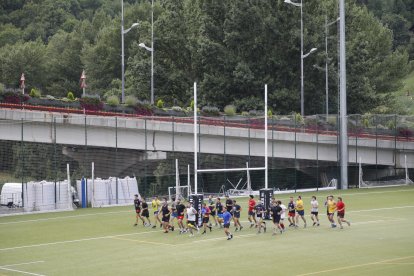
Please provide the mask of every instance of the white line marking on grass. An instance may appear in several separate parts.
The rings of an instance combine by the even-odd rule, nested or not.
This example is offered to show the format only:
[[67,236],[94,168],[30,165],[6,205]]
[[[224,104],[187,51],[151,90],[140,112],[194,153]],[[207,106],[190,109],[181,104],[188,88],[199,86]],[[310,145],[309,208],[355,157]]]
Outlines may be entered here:
[[172,244],[156,242],[146,241],[140,240],[128,239],[116,237],[110,239],[113,239],[126,241],[130,241],[135,242],[149,244],[160,245],[173,246],[177,246],[173,244]]
[[32,262],[20,263],[16,264],[4,265],[0,266],[1,267],[7,267],[14,266],[27,265],[29,264],[42,263],[46,261],[34,261]]
[[29,275],[42,276],[46,276],[43,274],[38,274],[24,271],[13,269],[8,268],[0,267],[1,270],[11,271],[12,272],[16,272]]
[[366,212],[373,211],[390,210],[396,209],[413,208],[414,206],[414,205],[409,205],[407,206],[401,206],[391,207],[381,208],[369,209],[365,209],[352,211],[348,211],[348,213],[353,213]]
[[407,259],[414,258],[414,256],[407,256],[409,257],[396,258],[390,259],[386,259],[381,261],[373,262],[362,264],[349,266],[332,269],[319,271],[308,273],[296,275],[299,276],[304,276],[313,275],[330,272],[343,270],[356,268],[359,267],[374,265],[379,264],[385,264],[388,262]]
[[[218,238],[205,239],[203,240],[194,241],[191,243],[198,243],[212,241],[216,240],[220,240],[227,239],[227,237],[220,237]],[[247,234],[243,235],[239,235],[233,237],[235,238],[239,238],[251,236],[256,236],[256,234]]]
[[156,231],[148,231],[144,232],[133,233],[114,235],[104,236],[89,238],[62,241],[46,243],[29,245],[23,246],[14,247],[6,248],[0,248],[0,251],[7,251],[11,250],[27,248],[38,247],[53,245],[62,244],[73,243],[77,242],[90,241],[94,240],[107,239],[119,237],[135,235],[147,234],[154,233],[159,233]]
[[64,216],[49,218],[37,219],[29,220],[25,220],[8,222],[4,222],[0,223],[0,225],[16,224],[20,223],[35,222],[44,221],[61,219],[72,218],[85,217],[89,216],[102,215],[114,214],[132,212],[130,211],[118,211],[116,212],[110,212],[100,213],[88,214],[84,214],[68,216]]

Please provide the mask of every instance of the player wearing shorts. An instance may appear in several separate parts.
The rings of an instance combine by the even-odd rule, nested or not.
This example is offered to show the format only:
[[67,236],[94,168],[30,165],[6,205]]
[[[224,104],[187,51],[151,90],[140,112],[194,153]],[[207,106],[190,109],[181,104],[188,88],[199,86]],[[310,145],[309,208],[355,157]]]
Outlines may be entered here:
[[280,223],[282,209],[279,204],[279,201],[274,201],[272,207],[270,208],[270,212],[272,216],[272,218],[274,225],[273,231],[272,235],[276,235],[277,228],[280,232],[281,235],[282,233],[282,228],[279,223]]
[[159,215],[159,210],[161,203],[157,196],[155,196],[152,201],[151,203],[154,216],[155,223],[153,227],[151,228],[156,228],[156,226],[157,220],[160,224],[160,228],[162,227],[162,223],[159,218],[158,213]]
[[134,225],[135,226],[139,225],[138,224],[139,219],[141,219],[143,224],[144,225],[145,225],[145,221],[144,220],[141,216],[141,202],[137,193],[136,195],[135,193],[134,204],[136,216],[136,221]]
[[222,213],[223,221],[224,231],[227,237],[227,240],[231,240],[233,237],[233,236],[229,230],[230,226],[230,221],[232,217],[230,213],[225,206],[224,208],[223,206],[223,215]]
[[313,226],[318,226],[320,225],[318,215],[318,208],[319,204],[315,196],[312,196],[311,202],[311,218],[313,222]]
[[288,204],[288,215],[289,227],[294,227],[295,225],[295,219],[294,221],[295,215],[295,205],[293,197],[290,197],[290,200]]
[[193,230],[197,230],[198,232],[198,229],[196,225],[196,217],[197,211],[193,206],[192,204],[188,203],[186,211],[187,215],[187,225],[190,232],[190,237],[193,237],[194,235]]
[[235,231],[241,231],[243,227],[240,223],[240,219],[241,207],[239,204],[238,205],[235,199],[233,202],[233,217],[234,223],[236,228]]
[[259,204],[256,205],[255,210],[257,222],[258,230],[257,234],[260,234],[261,232],[262,227],[263,229],[264,234],[266,231],[266,223],[264,220],[265,211],[266,211],[264,206],[260,201]]
[[281,213],[281,217],[279,225],[281,226],[282,230],[282,231],[286,231],[285,230],[284,220],[286,216],[286,212],[287,208],[279,199],[278,203],[282,210]]
[[304,228],[306,228],[307,224],[306,225],[306,220],[304,216],[304,206],[303,201],[301,197],[302,196],[298,196],[297,200],[296,201],[296,214],[297,212],[296,219],[296,227],[298,227],[299,223],[299,217],[303,220],[304,224]]
[[174,224],[174,220],[177,219],[178,215],[176,210],[177,200],[176,202],[175,198],[172,198],[171,208],[171,212],[170,223],[169,223],[172,227]]
[[161,217],[162,222],[163,230],[164,228],[164,233],[168,233],[170,228],[173,232],[174,231],[174,227],[169,224],[170,220],[171,212],[171,210],[168,206],[167,200],[168,199],[164,198],[163,204],[161,208],[160,214],[162,218]]
[[151,226],[151,222],[149,216],[148,204],[146,202],[145,198],[142,198],[142,205],[141,203],[142,209],[141,216],[142,218],[146,218],[148,222],[147,225],[148,227]]
[[345,216],[345,205],[341,197],[338,197],[338,201],[336,205],[337,215],[338,222],[340,226],[341,229],[343,229],[342,222],[344,222],[348,224],[349,227],[352,224],[344,218]]
[[220,198],[217,198],[216,200],[216,204],[217,218],[218,216],[217,220],[220,226],[220,228],[222,228],[223,218],[223,206],[221,202]]
[[327,212],[328,220],[330,221],[332,229],[333,228],[337,227],[336,226],[334,219],[334,215],[336,208],[336,201],[335,203],[334,199],[332,195],[330,197],[329,195],[326,203],[327,207]]
[[[216,216],[216,206],[212,196],[210,195],[208,200],[209,204],[210,213],[210,217],[212,217],[215,223],[215,226],[218,226],[218,222]],[[211,222],[210,225],[211,227]]]
[[186,228],[184,225],[183,221],[184,217],[184,213],[186,208],[184,204],[183,203],[182,204],[180,199],[178,199],[177,202],[176,207],[177,215],[178,225],[180,229],[180,234],[184,233]]
[[256,204],[255,200],[253,195],[249,195],[250,198],[248,202],[248,219],[250,223],[250,228],[252,228],[255,224],[257,228],[257,222],[255,216],[255,212],[254,212]]
[[201,209],[202,219],[203,226],[204,232],[203,230],[202,234],[206,234],[206,229],[209,228],[211,233],[212,229],[212,227],[208,225],[209,221],[209,217],[211,212],[209,208],[206,203],[203,203],[202,210]]

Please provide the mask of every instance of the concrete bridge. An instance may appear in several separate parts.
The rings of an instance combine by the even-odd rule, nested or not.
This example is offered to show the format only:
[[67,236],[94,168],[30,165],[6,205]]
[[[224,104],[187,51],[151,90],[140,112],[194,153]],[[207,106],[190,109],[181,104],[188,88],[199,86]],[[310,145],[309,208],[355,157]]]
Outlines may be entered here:
[[[24,141],[42,143],[54,143],[78,146],[87,145],[93,147],[107,148],[132,149],[142,151],[143,158],[154,159],[164,159],[167,152],[193,152],[193,125],[190,117],[183,120],[165,117],[143,118],[112,117],[57,113],[38,111],[30,111],[2,108],[0,112],[0,140]],[[305,130],[289,131],[269,130],[268,157],[305,160],[316,160],[332,162],[337,162],[337,136],[333,133],[319,133],[309,132]],[[199,127],[200,133],[200,153],[260,156],[264,156],[264,129],[235,126],[226,126],[201,123]],[[408,168],[414,168],[414,142],[409,140],[403,141],[389,137],[353,137],[349,139],[349,163],[357,163],[361,157],[363,164],[374,164],[388,166],[404,167],[405,155],[407,159]]]

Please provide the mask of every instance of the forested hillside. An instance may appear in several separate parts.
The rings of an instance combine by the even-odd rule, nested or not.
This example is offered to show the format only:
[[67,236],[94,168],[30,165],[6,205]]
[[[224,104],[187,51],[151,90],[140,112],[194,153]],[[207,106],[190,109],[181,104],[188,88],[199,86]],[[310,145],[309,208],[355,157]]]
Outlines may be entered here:
[[[273,113],[286,114],[300,109],[300,9],[281,0],[156,0],[154,5],[155,63],[155,98],[164,100],[167,105],[189,106],[192,96],[192,82],[198,81],[201,105],[217,106],[221,109],[228,104],[234,104],[240,112],[263,107],[263,87],[266,82],[269,88],[269,100]],[[87,75],[88,93],[97,94],[104,98],[121,95],[121,0],[0,0],[0,83],[7,88],[18,88],[21,72],[25,74],[27,87],[40,89],[43,95],[64,96],[71,90],[79,98],[82,93],[78,83],[81,73],[84,68]],[[348,113],[364,113],[381,109],[387,112],[398,112],[393,103],[393,92],[400,88],[402,78],[407,75],[414,56],[413,35],[414,15],[414,0],[347,0],[346,11]],[[330,23],[338,17],[337,0],[312,1],[304,0],[303,9],[305,53],[314,47],[319,49],[305,59],[305,114],[320,114],[325,112],[325,71],[320,69],[325,66],[325,16]],[[125,35],[126,95],[133,95],[142,101],[150,98],[150,53],[137,45],[141,42],[151,46],[151,0],[124,0],[126,29],[136,21],[140,25]],[[329,71],[329,104],[331,113],[337,113],[337,44],[337,23],[329,26],[328,49]]]

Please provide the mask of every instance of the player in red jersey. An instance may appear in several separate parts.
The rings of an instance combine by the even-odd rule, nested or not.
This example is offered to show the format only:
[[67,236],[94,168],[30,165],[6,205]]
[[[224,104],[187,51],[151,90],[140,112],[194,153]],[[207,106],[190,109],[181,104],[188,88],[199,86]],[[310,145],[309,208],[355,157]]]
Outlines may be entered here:
[[345,214],[345,206],[344,202],[343,202],[341,197],[338,197],[338,202],[336,204],[337,215],[338,221],[339,224],[341,229],[343,229],[342,222],[344,222],[348,224],[349,227],[351,223],[344,218]]
[[[255,209],[256,203],[253,195],[250,195],[250,198],[248,202],[248,219],[250,223],[250,228],[251,228],[255,225],[257,225],[257,222],[255,216]],[[254,224],[253,222],[254,220]]]

